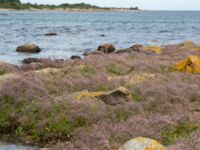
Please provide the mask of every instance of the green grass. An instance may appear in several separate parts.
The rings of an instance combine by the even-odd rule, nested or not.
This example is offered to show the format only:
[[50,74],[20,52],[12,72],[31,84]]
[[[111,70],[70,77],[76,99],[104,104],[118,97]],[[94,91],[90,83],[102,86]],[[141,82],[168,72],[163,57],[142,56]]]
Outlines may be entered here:
[[198,126],[193,123],[187,122],[183,123],[181,123],[176,125],[172,130],[166,131],[165,131],[162,133],[163,141],[162,143],[167,146],[175,143],[177,139],[183,138],[187,138],[191,133],[195,132],[198,128]]
[[96,72],[94,68],[88,66],[84,66],[81,70],[81,75],[85,77],[89,77],[96,74]]
[[6,74],[6,72],[2,70],[0,70],[0,76]]
[[115,116],[116,114],[116,119],[119,121],[125,121],[129,118],[130,112],[127,112],[123,110],[119,109],[117,111],[116,109]]
[[11,134],[18,139],[21,138],[26,139],[27,136],[30,141],[35,141],[39,143],[45,143],[51,140],[57,141],[58,140],[65,140],[70,138],[72,132],[77,128],[85,126],[89,123],[84,117],[76,117],[72,119],[69,119],[70,114],[69,114],[68,110],[64,104],[52,104],[41,109],[41,105],[36,104],[32,103],[28,100],[21,102],[16,102],[12,97],[5,96],[0,99],[0,133]]
[[200,95],[193,95],[191,99],[191,102],[200,102]]
[[133,94],[131,96],[132,100],[138,102],[140,102],[142,99],[142,94],[140,90],[139,89],[135,89]]
[[138,94],[132,94],[131,96],[134,101],[139,102],[142,100],[142,96]]
[[160,65],[160,73],[163,74],[167,74],[173,71],[172,70],[172,69],[166,66],[162,65]]
[[108,73],[109,73],[113,75],[122,76],[130,74],[133,70],[133,68],[125,68],[125,66],[121,65],[117,65],[113,64],[115,65],[111,65],[106,68]]

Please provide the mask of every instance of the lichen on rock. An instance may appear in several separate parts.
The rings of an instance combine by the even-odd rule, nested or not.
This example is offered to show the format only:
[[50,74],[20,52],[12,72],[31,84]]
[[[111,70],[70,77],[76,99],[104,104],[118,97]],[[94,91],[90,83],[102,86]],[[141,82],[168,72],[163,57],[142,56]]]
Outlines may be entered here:
[[200,45],[197,44],[192,41],[185,41],[183,44],[184,48],[188,50],[200,51]]
[[191,55],[189,56],[183,60],[182,60],[174,65],[173,68],[174,70],[183,72],[192,73],[200,73],[200,59],[199,57],[194,55]]
[[166,150],[166,148],[157,141],[152,139],[142,137],[138,137],[136,138],[131,140],[127,142],[121,147],[120,146],[119,150]]
[[124,102],[124,97],[126,101],[127,100],[131,98],[131,94],[128,89],[127,89],[124,87],[120,87],[115,89],[114,90],[105,92],[97,91],[95,92],[83,91],[77,94],[75,97],[76,100],[80,100],[85,97],[90,97],[97,98],[101,99],[104,103],[108,104],[113,105],[119,104]]
[[154,52],[159,54],[160,52],[161,54],[161,47],[157,46],[144,46],[143,49],[145,50]]

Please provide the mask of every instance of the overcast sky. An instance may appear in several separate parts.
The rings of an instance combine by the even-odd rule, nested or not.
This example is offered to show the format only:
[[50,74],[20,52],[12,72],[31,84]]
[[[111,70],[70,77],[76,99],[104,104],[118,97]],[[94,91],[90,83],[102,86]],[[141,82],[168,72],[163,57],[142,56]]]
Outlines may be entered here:
[[106,6],[125,7],[130,7],[137,6],[142,9],[153,10],[200,10],[200,0],[20,0],[23,2],[40,3],[47,4],[51,4],[70,3],[78,3],[83,2],[92,4],[100,6]]

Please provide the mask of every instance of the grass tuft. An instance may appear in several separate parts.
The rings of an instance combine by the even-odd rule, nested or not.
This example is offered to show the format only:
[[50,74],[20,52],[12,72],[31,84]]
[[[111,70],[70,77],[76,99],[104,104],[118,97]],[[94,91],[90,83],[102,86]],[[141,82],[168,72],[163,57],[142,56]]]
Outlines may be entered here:
[[89,77],[93,75],[95,75],[96,72],[94,68],[88,66],[84,66],[81,70],[81,75],[85,77]]
[[184,122],[186,123],[181,123],[176,125],[173,129],[168,131],[164,131],[162,135],[163,139],[163,144],[167,146],[175,143],[176,141],[177,140],[181,138],[186,138],[192,133],[196,131],[197,131],[198,127],[197,125],[193,124],[194,123]]

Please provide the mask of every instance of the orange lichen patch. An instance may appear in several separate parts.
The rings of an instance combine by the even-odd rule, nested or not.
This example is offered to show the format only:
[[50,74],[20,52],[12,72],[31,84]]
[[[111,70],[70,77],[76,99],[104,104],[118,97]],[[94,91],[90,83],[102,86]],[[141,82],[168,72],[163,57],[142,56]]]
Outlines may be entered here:
[[200,73],[200,58],[198,56],[190,55],[190,56],[174,65],[173,68],[175,70],[183,72],[194,73]]
[[184,48],[189,50],[200,51],[200,45],[198,45],[192,41],[186,41],[182,44],[184,44]]
[[161,47],[157,46],[146,46],[142,49],[150,51],[157,53],[161,53]]
[[147,149],[150,148],[148,149],[157,150],[163,150],[163,146],[157,141],[156,140],[152,140],[149,144]]
[[75,94],[75,99],[78,100],[80,100],[85,97],[95,98],[99,98],[104,100],[106,104],[110,104],[112,103],[111,100],[113,97],[116,103],[117,99],[117,97],[122,97],[122,95],[125,99],[126,100],[130,100],[131,98],[131,94],[129,90],[127,88],[123,87],[118,87],[120,88],[117,88],[111,91],[103,92],[99,91],[95,92],[83,91],[79,93],[76,96]]
[[143,142],[147,139],[143,137],[140,137],[133,139],[138,142]]
[[152,139],[142,137],[138,137],[138,138],[133,139],[125,143],[119,150],[166,150],[166,148],[157,141]]

